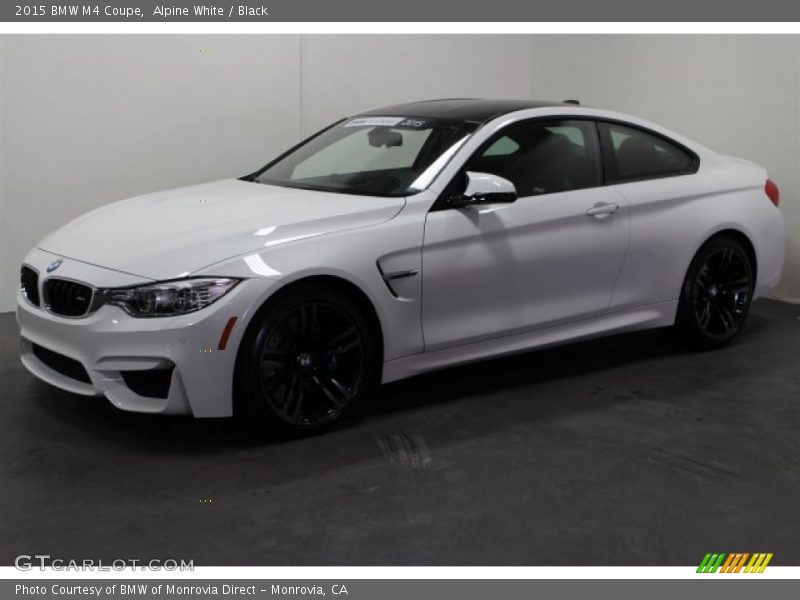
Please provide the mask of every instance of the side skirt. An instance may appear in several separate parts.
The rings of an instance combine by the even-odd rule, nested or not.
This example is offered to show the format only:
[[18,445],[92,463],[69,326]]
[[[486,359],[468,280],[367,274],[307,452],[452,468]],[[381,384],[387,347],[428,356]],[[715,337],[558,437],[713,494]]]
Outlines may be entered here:
[[425,352],[384,362],[382,382],[387,383],[438,369],[527,351],[587,339],[631,331],[664,327],[674,324],[678,301],[673,300],[651,305],[542,329],[531,330],[463,345]]

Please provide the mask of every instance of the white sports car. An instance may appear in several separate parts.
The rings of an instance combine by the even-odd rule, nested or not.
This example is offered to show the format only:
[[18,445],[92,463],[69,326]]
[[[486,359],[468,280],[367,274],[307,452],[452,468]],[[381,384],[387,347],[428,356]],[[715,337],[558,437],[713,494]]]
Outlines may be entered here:
[[453,99],[420,102],[382,108],[338,121],[247,176],[146,195],[111,204],[80,217],[41,241],[24,259],[18,305],[22,362],[34,375],[58,387],[83,395],[105,395],[116,407],[130,411],[216,417],[238,415],[261,428],[296,433],[333,426],[375,391],[376,385],[451,365],[622,331],[671,326],[677,338],[697,348],[725,345],[741,328],[752,300],[778,282],[784,258],[784,229],[777,189],[763,168],[741,159],[725,157],[650,122],[612,112],[563,103]]

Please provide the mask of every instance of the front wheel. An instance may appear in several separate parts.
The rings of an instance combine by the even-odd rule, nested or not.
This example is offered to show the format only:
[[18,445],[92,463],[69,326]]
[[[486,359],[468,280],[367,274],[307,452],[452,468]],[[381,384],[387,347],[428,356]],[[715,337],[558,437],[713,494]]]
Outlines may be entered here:
[[720,347],[728,343],[741,329],[748,313],[754,290],[754,267],[748,254],[736,239],[726,236],[720,236],[711,239],[702,246],[695,256],[689,268],[682,288],[674,330],[680,341],[691,347],[699,349],[710,349]]
[[356,305],[345,295],[323,286],[307,285],[286,293],[263,314],[259,316],[243,341],[236,383],[236,414],[260,430],[294,435],[320,432],[333,426],[352,413],[372,390],[377,379],[377,355],[374,337],[366,321]]

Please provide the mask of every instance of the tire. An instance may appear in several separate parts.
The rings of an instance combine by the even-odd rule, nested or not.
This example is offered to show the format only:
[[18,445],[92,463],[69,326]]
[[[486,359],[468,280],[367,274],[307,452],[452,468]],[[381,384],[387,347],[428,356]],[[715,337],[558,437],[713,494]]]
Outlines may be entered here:
[[305,284],[289,290],[256,316],[240,347],[234,386],[234,413],[238,419],[259,432],[288,437],[322,433],[342,423],[354,414],[374,391],[378,381],[379,365],[375,336],[357,305],[346,295],[334,289],[316,284]]
[[749,255],[740,242],[731,236],[719,235],[709,240],[698,250],[689,267],[682,288],[673,331],[679,342],[692,349],[707,350],[724,346],[739,333],[746,319],[752,299],[755,281],[755,268]]

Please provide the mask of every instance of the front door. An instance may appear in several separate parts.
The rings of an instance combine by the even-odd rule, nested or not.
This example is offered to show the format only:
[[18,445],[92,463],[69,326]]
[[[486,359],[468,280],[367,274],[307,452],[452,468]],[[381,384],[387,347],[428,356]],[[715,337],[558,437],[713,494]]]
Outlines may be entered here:
[[[595,122],[588,120],[535,121],[514,124],[498,133],[469,160],[463,171],[488,172],[510,179],[517,189],[518,199],[513,203],[456,208],[438,207],[427,215],[423,253],[423,328],[427,351],[587,318],[601,313],[608,308],[628,243],[628,213],[623,198],[614,189],[603,187]],[[458,193],[458,181],[445,194]]]

